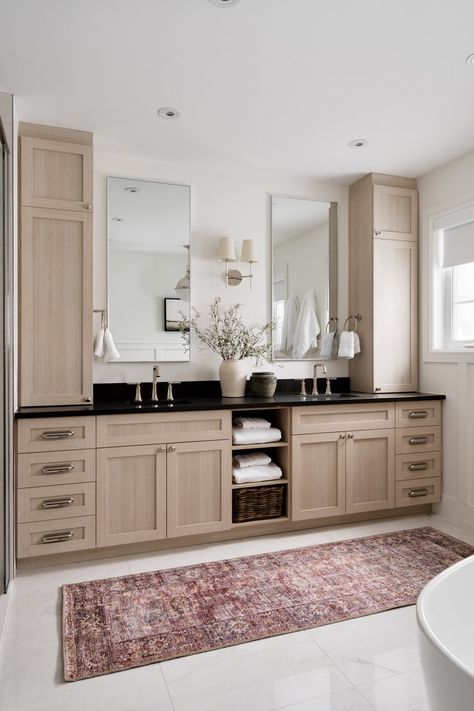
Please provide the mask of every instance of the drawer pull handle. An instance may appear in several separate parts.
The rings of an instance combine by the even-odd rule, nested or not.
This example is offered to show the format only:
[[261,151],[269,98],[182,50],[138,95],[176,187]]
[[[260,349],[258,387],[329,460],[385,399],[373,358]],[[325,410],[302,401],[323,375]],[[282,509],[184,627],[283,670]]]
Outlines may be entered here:
[[426,436],[415,436],[409,438],[408,443],[411,445],[416,445],[427,444],[428,442],[428,437]]
[[69,530],[70,531],[62,531],[43,535],[41,541],[45,544],[53,543],[62,542],[70,540],[73,536],[73,531]]
[[65,465],[48,466],[44,466],[41,471],[42,473],[47,475],[52,474],[60,474],[69,472],[74,469],[74,464],[63,464]]
[[419,419],[428,417],[428,411],[424,410],[413,410],[408,413],[408,417],[411,419]]
[[61,431],[43,432],[41,436],[43,440],[51,440],[66,439],[74,435],[74,430],[63,430]]
[[409,498],[422,497],[428,495],[429,493],[428,489],[426,487],[424,488],[418,488],[410,489],[408,493]]
[[48,499],[43,500],[42,505],[42,509],[54,509],[63,508],[72,505],[74,501],[74,497],[60,497],[62,498]]
[[411,463],[408,467],[409,471],[416,471],[427,470],[428,468],[428,462],[422,462],[418,463]]

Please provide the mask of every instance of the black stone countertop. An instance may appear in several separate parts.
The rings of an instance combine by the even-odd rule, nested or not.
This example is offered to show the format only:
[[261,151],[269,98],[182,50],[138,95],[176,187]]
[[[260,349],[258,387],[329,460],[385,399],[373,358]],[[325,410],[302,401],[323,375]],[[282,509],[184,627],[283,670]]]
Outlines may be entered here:
[[[182,383],[175,386],[175,402],[167,405],[164,401],[164,384],[160,383],[159,397],[163,399],[157,407],[148,401],[150,384],[143,383],[143,402],[140,406],[133,402],[134,387],[123,384],[96,385],[94,389],[94,405],[80,405],[37,407],[20,407],[15,414],[15,418],[56,417],[84,415],[89,416],[138,413],[211,410],[216,409],[238,409],[243,410],[257,408],[265,409],[282,406],[301,406],[335,404],[408,401],[445,399],[445,395],[419,392],[374,394],[349,392],[349,378],[340,378],[332,383],[334,395],[330,396],[323,395],[302,397],[295,393],[295,380],[287,381],[279,381],[278,390],[272,398],[258,398],[248,394],[240,398],[222,398],[217,381],[194,383]],[[319,390],[324,391],[325,380],[318,379]],[[312,381],[306,379],[307,392],[311,392]]]

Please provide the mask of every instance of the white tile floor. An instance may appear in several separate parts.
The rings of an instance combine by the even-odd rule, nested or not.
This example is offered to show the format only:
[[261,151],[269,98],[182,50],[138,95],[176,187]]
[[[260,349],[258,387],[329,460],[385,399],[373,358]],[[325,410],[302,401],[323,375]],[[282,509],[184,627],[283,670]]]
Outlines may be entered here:
[[18,575],[0,655],[0,711],[83,711],[88,708],[116,711],[268,711],[275,708],[291,711],[428,711],[420,671],[417,648],[415,609],[410,607],[288,635],[281,636],[74,683],[62,681],[60,605],[60,586],[64,583],[118,575],[296,547],[428,524],[474,544],[474,530],[458,528],[437,515],[396,519],[286,534],[109,560],[60,568],[48,568]]

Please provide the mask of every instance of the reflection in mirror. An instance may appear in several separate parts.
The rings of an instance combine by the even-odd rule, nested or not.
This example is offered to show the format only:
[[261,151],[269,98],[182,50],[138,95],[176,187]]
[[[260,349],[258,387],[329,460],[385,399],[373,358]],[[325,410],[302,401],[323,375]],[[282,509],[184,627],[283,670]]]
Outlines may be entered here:
[[189,320],[190,298],[190,190],[189,186],[113,177],[108,177],[108,321],[123,362],[189,361],[189,352],[184,343],[177,321],[183,315]]
[[337,205],[333,203],[278,196],[271,197],[272,277],[272,310],[276,325],[273,342],[274,360],[314,360],[321,357],[321,338],[328,327],[329,319],[337,316],[337,232],[336,225]]

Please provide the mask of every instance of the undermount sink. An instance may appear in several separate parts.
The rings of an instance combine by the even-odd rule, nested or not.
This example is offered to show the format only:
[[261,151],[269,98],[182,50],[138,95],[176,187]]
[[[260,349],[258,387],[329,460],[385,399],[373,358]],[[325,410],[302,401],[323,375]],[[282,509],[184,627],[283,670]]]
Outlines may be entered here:
[[350,393],[333,393],[331,394],[326,394],[310,395],[302,396],[303,399],[321,401],[336,400],[340,398],[357,398],[361,395]]
[[147,401],[146,400],[141,402],[131,401],[127,402],[126,404],[131,406],[140,407],[144,406],[149,407],[160,408],[162,407],[167,408],[171,407],[175,405],[186,405],[191,404],[189,400],[182,399],[166,400],[162,399],[157,402]]

